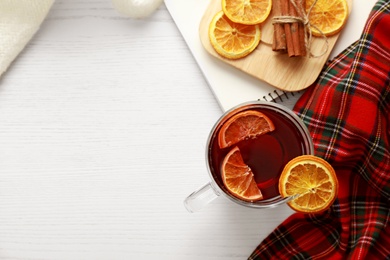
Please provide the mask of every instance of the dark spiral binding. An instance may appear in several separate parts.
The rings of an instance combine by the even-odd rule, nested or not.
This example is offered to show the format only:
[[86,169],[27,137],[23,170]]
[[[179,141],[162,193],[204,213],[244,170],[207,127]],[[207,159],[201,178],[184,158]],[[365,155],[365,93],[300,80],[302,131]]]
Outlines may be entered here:
[[[263,100],[277,103],[279,102],[283,102],[283,98],[289,99],[289,95],[294,96],[294,93],[294,92],[288,92],[282,91],[282,92],[275,90],[272,92],[268,93],[268,96],[263,96],[262,98]],[[299,91],[295,92],[296,93],[299,93]],[[258,99],[259,101],[262,99]]]

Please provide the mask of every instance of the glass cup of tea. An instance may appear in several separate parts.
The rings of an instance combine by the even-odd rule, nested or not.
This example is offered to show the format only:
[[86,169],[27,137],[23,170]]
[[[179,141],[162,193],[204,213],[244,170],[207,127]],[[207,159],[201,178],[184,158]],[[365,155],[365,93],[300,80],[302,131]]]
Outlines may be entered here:
[[[186,208],[189,212],[196,212],[221,195],[240,205],[253,208],[271,208],[285,203],[292,198],[281,198],[278,189],[278,184],[280,175],[287,162],[298,156],[307,154],[314,155],[314,149],[312,139],[308,130],[302,121],[293,111],[286,107],[276,103],[265,101],[254,101],[241,104],[225,112],[214,125],[207,140],[206,151],[206,163],[211,181],[192,193],[185,199],[184,204]],[[260,200],[251,201],[246,199],[241,198],[229,190],[224,183],[222,175],[224,159],[238,146],[242,159],[250,168],[257,186],[261,192],[262,196]],[[270,120],[274,127],[271,131],[253,137],[240,140],[233,145],[221,148],[220,141],[220,132],[226,130],[225,124],[229,124],[233,118],[238,118],[247,111],[257,115],[257,111],[264,115]],[[232,133],[238,129],[233,129]]]

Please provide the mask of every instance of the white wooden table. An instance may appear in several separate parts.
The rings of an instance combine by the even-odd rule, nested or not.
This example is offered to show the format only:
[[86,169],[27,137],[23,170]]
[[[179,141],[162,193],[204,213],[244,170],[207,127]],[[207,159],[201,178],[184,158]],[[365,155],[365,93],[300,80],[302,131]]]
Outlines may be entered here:
[[152,16],[144,20],[133,20],[124,17],[114,10],[110,0],[57,0],[42,27],[30,43],[0,80],[0,259],[20,260],[61,259],[246,259],[264,237],[292,212],[287,206],[266,210],[256,210],[240,207],[224,198],[219,198],[200,212],[192,214],[185,210],[183,203],[185,197],[208,181],[205,161],[205,144],[209,130],[222,112],[184,41],[165,7],[161,6]]

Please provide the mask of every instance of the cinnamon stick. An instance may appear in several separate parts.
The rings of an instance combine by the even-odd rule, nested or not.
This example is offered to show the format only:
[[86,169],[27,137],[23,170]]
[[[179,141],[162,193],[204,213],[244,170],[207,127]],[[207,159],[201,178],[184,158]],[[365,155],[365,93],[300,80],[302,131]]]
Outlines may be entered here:
[[[305,26],[302,22],[298,21],[292,22],[274,23],[274,39],[272,49],[276,51],[286,50],[289,56],[289,57],[300,56],[306,56],[305,35]],[[279,15],[286,18],[287,20],[291,18],[300,16],[291,1],[296,1],[295,3],[299,9],[302,4],[302,10],[305,10],[305,0],[274,0],[275,4],[274,5],[274,15]]]
[[[293,50],[288,50],[289,57],[294,56],[305,56],[306,54],[305,42],[304,35],[304,26],[302,22],[298,21],[296,22],[291,23],[291,31],[293,43]],[[295,5],[299,8],[301,8],[300,6],[306,1],[300,0],[292,0],[290,1],[289,2],[289,13],[294,17],[298,17],[303,18],[298,14],[297,10],[291,2],[291,1],[295,1]]]
[[[301,52],[302,56],[306,56],[307,49],[306,48],[306,38],[305,36],[306,32],[305,28],[305,24],[301,23],[298,24],[299,37]],[[302,9],[304,13],[306,9],[306,0],[297,0],[297,6],[302,6]],[[301,18],[303,18],[302,15]]]
[[[284,52],[287,50],[286,41],[286,37],[284,27],[284,25],[280,23],[275,23],[273,25],[274,27],[274,31],[272,49],[274,51],[280,51]],[[287,0],[274,0],[273,11],[274,15],[277,16],[281,16],[282,14],[282,10],[281,12],[282,6],[282,2]]]
[[[284,27],[286,40],[287,50],[289,57],[290,57],[293,55],[294,51],[292,34],[291,27],[291,23],[283,23]],[[288,17],[291,16],[290,0],[282,0],[281,10],[282,14],[282,16]]]
[[[298,24],[298,22],[294,22],[290,24],[291,32],[292,44],[292,48],[290,49],[288,49],[288,53],[289,57],[296,56],[301,56],[301,51],[299,39]],[[294,5],[290,2],[295,0],[293,0],[289,1],[288,0],[289,6],[289,13],[292,17],[296,17],[299,15],[298,14]]]

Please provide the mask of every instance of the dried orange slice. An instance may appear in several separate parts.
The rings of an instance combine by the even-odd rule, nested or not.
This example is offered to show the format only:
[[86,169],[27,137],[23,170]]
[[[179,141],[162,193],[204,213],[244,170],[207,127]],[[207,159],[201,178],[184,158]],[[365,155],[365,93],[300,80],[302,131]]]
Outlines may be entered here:
[[209,37],[211,44],[218,54],[226,58],[231,59],[238,59],[246,56],[252,52],[256,48],[260,42],[261,34],[259,25],[243,25],[235,23],[231,21],[224,15],[223,11],[219,11],[213,18],[209,26]]
[[218,135],[218,140],[220,148],[225,148],[233,145],[243,140],[256,137],[263,134],[273,131],[275,128],[273,123],[267,116],[260,112],[255,110],[246,110],[248,111],[241,112],[235,115],[225,122],[221,128]]
[[272,5],[272,0],[222,0],[222,9],[226,16],[232,21],[236,23],[244,24],[248,25],[252,25],[261,23],[266,20],[270,13]]
[[338,189],[338,181],[333,167],[326,161],[319,157],[311,155],[303,155],[295,158],[287,163],[279,179],[279,191],[282,197],[298,195],[298,197],[287,203],[293,210],[304,213],[319,213],[324,211],[332,205],[337,195]]
[[263,198],[262,194],[255,181],[253,172],[250,168],[244,161],[240,152],[239,148],[236,146],[226,155],[223,161],[221,168],[221,172],[223,183],[230,193],[236,197],[246,201],[255,201],[260,200]]
[[[322,36],[321,32],[326,36],[336,35],[343,27],[346,22],[348,15],[348,6],[346,0],[318,0],[312,8],[309,14],[309,19],[311,27],[312,34],[315,36]],[[306,5],[306,11],[308,12],[310,8],[313,4],[315,0],[307,0]]]

